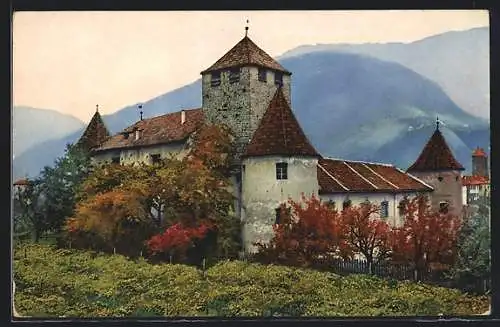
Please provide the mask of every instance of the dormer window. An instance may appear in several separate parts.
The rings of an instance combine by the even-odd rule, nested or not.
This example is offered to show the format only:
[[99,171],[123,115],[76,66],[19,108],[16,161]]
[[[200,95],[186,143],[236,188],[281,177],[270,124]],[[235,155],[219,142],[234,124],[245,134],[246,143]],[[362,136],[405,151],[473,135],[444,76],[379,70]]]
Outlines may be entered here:
[[267,72],[265,68],[258,68],[258,81],[263,82],[267,82]]
[[275,75],[275,85],[280,86],[284,85],[283,84],[283,73],[279,72],[276,72]]
[[128,139],[129,138],[129,134],[130,133],[127,132],[123,133],[123,135],[124,139]]
[[240,78],[240,68],[234,68],[229,71],[229,81],[231,84],[239,82]]
[[284,162],[278,162],[280,163],[276,163],[276,179],[279,180],[286,180],[287,178],[287,168],[288,164]]
[[221,72],[219,71],[215,72],[212,72],[211,75],[211,85],[212,87],[219,86],[221,83]]

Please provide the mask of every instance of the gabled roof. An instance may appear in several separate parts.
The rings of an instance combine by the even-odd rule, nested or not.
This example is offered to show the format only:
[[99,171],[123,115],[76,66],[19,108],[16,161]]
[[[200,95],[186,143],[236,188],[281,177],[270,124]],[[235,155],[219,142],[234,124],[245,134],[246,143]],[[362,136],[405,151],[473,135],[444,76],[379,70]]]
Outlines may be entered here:
[[482,185],[489,184],[489,178],[486,176],[479,176],[469,175],[467,176],[463,176],[462,179],[462,184],[463,186]]
[[[145,146],[159,144],[164,144],[184,140],[200,126],[203,121],[203,113],[201,108],[196,109],[184,110],[185,114],[185,121],[183,124],[181,120],[182,111],[167,114],[147,119],[143,119],[128,127],[121,132],[111,137],[98,148],[94,151],[101,151],[140,146]],[[135,130],[139,130],[140,136],[136,141],[135,134]]]
[[478,147],[473,151],[472,156],[482,157],[486,157],[487,156],[483,148]]
[[418,192],[431,192],[433,188],[417,178],[391,165],[356,161],[350,161],[338,159],[329,159],[321,158],[318,163],[318,181],[321,194],[342,193],[359,193],[368,192],[372,193],[376,192],[387,193]]
[[30,183],[32,182],[25,178],[17,180],[12,184],[15,186],[24,186],[32,184]]
[[438,127],[436,129],[417,159],[406,171],[430,171],[453,170],[464,170],[464,168],[454,157],[451,150],[447,144]]
[[104,123],[101,116],[98,111],[96,111],[79,140],[78,139],[77,145],[88,151],[92,150],[100,145],[110,136],[109,132]]
[[241,40],[223,56],[210,67],[202,72],[202,74],[209,72],[232,67],[236,67],[252,65],[262,67],[268,68],[286,73],[287,74],[292,74],[284,68],[263,50],[256,45],[248,36],[246,36]]
[[262,118],[258,127],[254,133],[252,138],[245,150],[243,157],[254,156],[279,155],[292,156],[306,156],[321,157],[308,140],[292,111],[285,97],[281,88],[278,88],[269,104],[267,109]]

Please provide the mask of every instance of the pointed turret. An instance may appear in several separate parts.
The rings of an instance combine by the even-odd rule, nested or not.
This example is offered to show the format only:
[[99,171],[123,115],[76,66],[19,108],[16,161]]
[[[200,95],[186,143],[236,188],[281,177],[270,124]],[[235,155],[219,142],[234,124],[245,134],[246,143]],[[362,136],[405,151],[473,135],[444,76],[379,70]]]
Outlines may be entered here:
[[320,157],[320,156],[307,138],[291,109],[283,93],[282,88],[278,88],[268,107],[261,121],[244,153],[243,157],[272,155],[293,156],[299,156]]
[[407,172],[414,172],[418,171],[422,172],[431,171],[456,170],[464,170],[464,168],[454,157],[451,150],[447,144],[439,128],[439,119],[436,123],[436,129],[419,156],[415,162],[408,168]]
[[246,35],[239,42],[224,55],[211,66],[207,69],[200,73],[203,74],[214,71],[236,67],[249,66],[254,66],[266,68],[276,71],[282,72],[291,76],[291,72],[288,71],[258,46]]
[[91,151],[93,149],[97,147],[105,141],[110,135],[110,134],[104,123],[100,114],[98,110],[98,106],[96,106],[96,111],[84,132],[76,144],[81,147],[87,151]]

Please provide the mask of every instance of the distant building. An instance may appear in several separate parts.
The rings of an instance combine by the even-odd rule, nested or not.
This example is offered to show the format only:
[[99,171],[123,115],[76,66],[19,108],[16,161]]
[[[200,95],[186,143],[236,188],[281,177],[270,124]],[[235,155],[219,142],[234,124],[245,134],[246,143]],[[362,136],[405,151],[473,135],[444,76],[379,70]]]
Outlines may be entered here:
[[477,147],[472,154],[472,174],[468,176],[463,176],[462,181],[463,201],[464,205],[468,205],[477,201],[482,197],[489,198],[490,194],[490,175],[488,167],[488,158],[484,150],[484,149]]
[[138,162],[151,163],[171,155],[182,157],[188,150],[193,133],[205,122],[228,125],[236,136],[237,152],[233,179],[233,191],[236,198],[236,213],[244,224],[242,232],[245,250],[251,252],[255,250],[253,242],[268,242],[273,235],[272,225],[281,221],[279,206],[290,198],[299,202],[302,192],[307,196],[316,195],[340,209],[368,201],[381,205],[381,217],[394,225],[402,224],[402,205],[419,193],[430,195],[434,209],[443,211],[452,210],[457,213],[462,209],[462,166],[455,160],[438,127],[417,160],[406,172],[389,164],[342,160],[322,157],[308,140],[291,108],[290,90],[292,74],[261,49],[247,35],[211,66],[202,72],[202,108],[183,110],[139,121],[95,146],[92,152],[94,163],[134,164]]

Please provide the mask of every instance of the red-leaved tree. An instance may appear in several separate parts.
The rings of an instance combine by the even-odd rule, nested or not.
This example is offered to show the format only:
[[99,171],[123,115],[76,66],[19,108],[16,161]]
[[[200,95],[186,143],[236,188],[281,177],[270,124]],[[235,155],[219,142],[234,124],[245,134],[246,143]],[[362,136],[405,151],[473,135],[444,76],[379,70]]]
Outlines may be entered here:
[[332,257],[346,257],[350,255],[350,249],[344,237],[345,233],[345,227],[341,222],[339,213],[335,210],[330,208],[317,197],[313,195],[310,199],[302,195],[302,201],[297,202],[290,199],[288,203],[288,208],[283,204],[282,209],[282,222],[273,226],[274,236],[268,244],[256,243],[258,250],[255,259],[262,262],[270,262],[305,267],[314,265],[323,258]]
[[174,255],[178,261],[185,259],[186,253],[190,248],[194,246],[195,241],[203,239],[207,234],[211,228],[210,224],[204,222],[195,227],[188,227],[184,226],[180,223],[177,223],[169,227],[161,234],[153,236],[147,243],[148,248],[152,254],[168,254],[171,259]]
[[380,218],[380,207],[374,204],[367,202],[358,206],[354,206],[344,209],[341,215],[342,221],[346,228],[346,238],[349,245],[353,251],[362,254],[367,261],[369,273],[373,273],[373,265],[377,263],[381,260],[387,258],[390,249],[389,242],[390,226]]
[[398,228],[394,228],[391,234],[392,261],[396,263],[403,262],[413,264],[415,271],[415,279],[420,281],[423,273],[430,267],[439,267],[444,268],[453,262],[455,254],[458,233],[461,222],[459,218],[450,214],[443,214],[438,212],[432,211],[428,198],[422,194],[406,202],[404,210],[404,225]]

